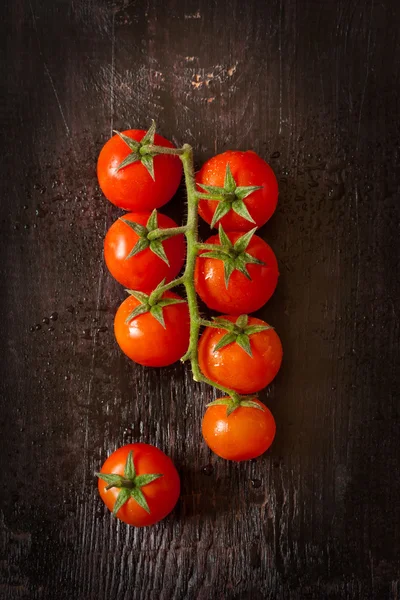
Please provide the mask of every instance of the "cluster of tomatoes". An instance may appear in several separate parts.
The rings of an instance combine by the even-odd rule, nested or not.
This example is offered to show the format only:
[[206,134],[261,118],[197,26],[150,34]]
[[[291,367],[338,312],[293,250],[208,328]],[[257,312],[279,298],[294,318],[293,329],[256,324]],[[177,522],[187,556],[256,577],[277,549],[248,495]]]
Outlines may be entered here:
[[[275,255],[267,243],[254,232],[273,215],[278,197],[277,181],[270,166],[254,152],[229,151],[209,159],[196,176],[199,215],[213,227],[218,227],[218,234],[198,245],[193,284],[197,293],[209,308],[224,315],[207,322],[199,341],[196,361],[205,379],[230,393],[213,402],[207,408],[202,425],[204,439],[211,449],[222,458],[239,461],[260,456],[271,444],[275,434],[275,422],[270,411],[253,395],[271,382],[281,366],[282,347],[276,331],[264,321],[247,315],[262,307],[275,291],[279,273]],[[173,144],[155,133],[155,124],[148,131],[130,130],[114,135],[103,147],[98,160],[98,177],[101,189],[109,201],[127,212],[110,227],[104,240],[104,255],[107,266],[113,277],[126,288],[128,296],[117,311],[114,324],[115,337],[121,349],[132,360],[145,366],[162,367],[178,361],[188,350],[191,328],[189,309],[186,299],[163,287],[177,277],[185,262],[186,246],[183,228],[158,210],[176,194],[182,175],[182,163],[179,155],[163,153],[174,148]],[[158,449],[145,444],[130,444],[119,449],[109,457],[98,474],[100,493],[105,503],[119,518],[133,525],[148,525],[159,520],[171,511],[179,496],[179,477],[170,459]]]

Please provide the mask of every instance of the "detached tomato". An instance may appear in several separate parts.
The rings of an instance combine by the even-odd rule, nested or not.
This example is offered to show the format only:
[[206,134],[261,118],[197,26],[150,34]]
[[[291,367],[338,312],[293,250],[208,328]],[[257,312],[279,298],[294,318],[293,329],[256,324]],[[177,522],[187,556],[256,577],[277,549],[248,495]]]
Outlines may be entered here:
[[[114,324],[115,337],[121,349],[131,360],[144,366],[159,367],[170,365],[180,359],[187,351],[189,344],[190,321],[187,303],[178,295],[169,291],[165,292],[158,303],[150,307],[146,303],[146,295],[130,291],[143,301],[138,300],[134,295],[130,295],[120,306],[116,314]],[[139,314],[132,317],[134,310]],[[146,311],[141,313],[141,309]]]
[[215,249],[199,255],[196,261],[195,278],[196,291],[207,306],[211,309],[221,312],[236,315],[253,312],[259,309],[270,299],[276,288],[279,274],[277,261],[274,253],[268,244],[256,235],[229,232],[221,237],[221,230],[219,235],[211,236],[205,243],[215,245]]
[[106,506],[123,522],[138,527],[151,525],[165,518],[172,510],[176,504],[180,493],[180,479],[173,462],[162,451],[155,447],[144,443],[136,443],[123,446],[110,455],[103,465],[100,472],[95,474],[99,477],[98,486],[100,495]]
[[220,329],[206,327],[200,339],[198,349],[199,366],[205,376],[221,385],[242,394],[252,394],[266,387],[274,378],[278,372],[282,361],[282,346],[277,333],[262,320],[250,317],[246,320],[246,316],[237,317],[225,316],[215,319],[216,324],[222,323]]
[[258,408],[241,405],[228,415],[227,410],[230,399],[225,397],[218,402],[226,401],[228,405],[212,405],[208,407],[202,422],[202,434],[207,444],[214,453],[227,460],[242,461],[258,457],[266,451],[271,445],[275,436],[276,426],[274,418],[268,408],[255,398],[251,398],[250,402],[258,406]]
[[135,129],[123,131],[121,135],[126,137],[126,141],[116,134],[105,144],[99,155],[97,167],[98,180],[103,193],[110,202],[123,209],[133,211],[150,211],[163,205],[169,201],[177,191],[182,175],[182,166],[180,158],[176,156],[163,154],[153,157],[141,154],[141,147],[153,144],[170,148],[174,148],[173,144],[163,137],[154,133],[153,127],[148,131]]
[[[153,215],[149,213],[127,213],[121,218],[114,222],[107,233],[104,242],[104,255],[106,264],[112,276],[125,287],[137,290],[153,290],[164,278],[166,283],[174,279],[181,269],[185,258],[185,243],[183,235],[178,235],[159,242],[150,242],[147,237],[151,229],[147,226]],[[156,227],[167,230],[178,226],[171,218],[158,212],[156,216]],[[164,259],[159,256],[160,244],[164,254]],[[143,248],[136,253],[132,254],[137,248]]]
[[227,151],[208,160],[203,166],[196,176],[198,191],[220,199],[219,201],[213,200],[199,200],[199,213],[203,219],[213,227],[220,223],[226,231],[247,231],[255,227],[261,227],[270,219],[276,208],[278,196],[278,184],[274,173],[270,166],[253,151]]

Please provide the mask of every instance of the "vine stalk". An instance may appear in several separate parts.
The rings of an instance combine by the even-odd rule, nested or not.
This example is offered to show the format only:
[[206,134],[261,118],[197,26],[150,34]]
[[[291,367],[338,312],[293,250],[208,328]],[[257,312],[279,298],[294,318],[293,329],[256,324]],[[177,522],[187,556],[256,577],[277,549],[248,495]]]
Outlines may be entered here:
[[[240,396],[236,391],[221,385],[204,376],[200,369],[198,359],[198,342],[201,325],[215,325],[200,318],[194,282],[194,274],[197,254],[199,250],[206,249],[206,245],[198,242],[198,204],[200,198],[211,197],[196,191],[194,172],[193,149],[190,145],[186,144],[181,148],[177,149],[174,154],[178,155],[182,163],[183,167],[187,196],[188,211],[186,225],[177,229],[177,233],[185,233],[187,245],[187,254],[185,270],[182,276],[157,289],[158,294],[183,284],[185,288],[190,317],[190,337],[188,350],[181,360],[183,362],[190,360],[194,380],[198,382],[204,382],[223,392],[232,399],[235,404],[240,405]],[[159,146],[156,154],[171,154],[170,149]]]

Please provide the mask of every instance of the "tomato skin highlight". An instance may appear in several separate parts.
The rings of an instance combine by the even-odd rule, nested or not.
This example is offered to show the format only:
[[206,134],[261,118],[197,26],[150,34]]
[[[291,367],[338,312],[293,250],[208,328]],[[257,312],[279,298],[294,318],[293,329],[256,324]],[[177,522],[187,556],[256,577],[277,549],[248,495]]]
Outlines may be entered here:
[[[224,265],[221,260],[210,258],[202,258],[200,254],[196,259],[195,278],[195,285],[196,291],[206,305],[211,309],[225,314],[237,315],[251,313],[261,308],[272,296],[277,286],[279,273],[276,257],[271,247],[258,236],[254,234],[245,252],[264,262],[266,265],[248,264],[247,268],[252,280],[247,279],[245,275],[237,270],[233,272],[229,280],[228,288],[226,288],[224,277]],[[228,232],[227,235],[233,244],[243,234],[239,232]],[[209,237],[206,243],[220,246],[219,235]]]
[[[122,446],[109,456],[101,468],[101,473],[110,473],[123,475],[128,454],[132,451],[137,476],[149,473],[159,473],[164,475],[141,489],[145,496],[150,510],[149,515],[132,497],[121,507],[117,514],[117,518],[126,523],[138,527],[151,525],[166,517],[176,505],[180,494],[180,479],[172,460],[156,447],[142,443],[135,443]],[[99,494],[107,507],[112,512],[117,497],[121,488],[113,488],[106,490],[107,483],[99,478],[98,483]]]
[[[163,309],[163,313],[166,329],[148,312],[137,316],[128,323],[125,323],[126,317],[141,303],[135,298],[129,295],[119,307],[115,316],[114,329],[116,340],[122,351],[133,361],[144,366],[153,367],[162,367],[172,364],[181,358],[187,350],[189,343],[190,323],[188,306],[186,302],[168,306]],[[168,291],[163,294],[162,298],[172,298],[181,299],[181,297],[173,292]]]
[[264,453],[271,445],[275,437],[276,427],[274,417],[267,407],[255,398],[250,399],[257,403],[263,410],[248,407],[240,406],[227,417],[227,407],[223,405],[216,405],[208,407],[202,420],[202,433],[205,441],[211,450],[220,457],[228,460],[239,461],[249,460],[257,457]]
[[[229,162],[232,174],[238,186],[262,186],[263,189],[255,191],[244,200],[246,206],[255,223],[245,219],[231,210],[216,223],[216,228],[220,223],[226,231],[250,231],[254,226],[260,227],[268,221],[275,211],[278,199],[278,185],[276,177],[271,167],[253,151],[228,151],[211,158],[204,164],[196,176],[196,183],[214,186],[223,187],[226,167]],[[201,199],[199,203],[199,214],[206,222],[210,224],[219,201]],[[198,192],[205,192],[198,186]]]
[[[274,378],[280,369],[283,353],[280,338],[272,328],[250,336],[250,342],[252,353],[252,358],[236,343],[232,343],[214,352],[215,346],[227,332],[223,329],[206,328],[199,341],[198,350],[199,365],[202,372],[206,377],[223,386],[242,394],[252,394],[266,387]],[[265,325],[265,321],[249,316],[248,325]],[[227,319],[235,323],[237,317],[223,315]]]
[[[174,279],[181,269],[184,262],[186,249],[185,240],[183,235],[174,236],[162,242],[170,267],[166,263],[148,248],[145,249],[126,260],[127,256],[140,238],[130,226],[124,223],[123,219],[145,226],[151,213],[126,213],[123,218],[115,221],[108,230],[104,242],[104,256],[106,264],[112,276],[122,285],[127,288],[141,291],[154,289],[164,278],[166,283]],[[158,227],[162,229],[178,227],[174,220],[165,215],[158,213]]]
[[[98,158],[97,169],[98,181],[103,193],[110,202],[123,209],[130,211],[150,211],[167,203],[175,194],[179,186],[182,175],[182,165],[179,157],[172,155],[158,155],[154,157],[154,169],[155,181],[140,160],[117,171],[118,166],[131,152],[128,146],[118,135],[114,135],[103,147]],[[136,141],[140,142],[147,131],[134,129],[121,132]],[[175,148],[171,141],[155,133],[154,145]]]

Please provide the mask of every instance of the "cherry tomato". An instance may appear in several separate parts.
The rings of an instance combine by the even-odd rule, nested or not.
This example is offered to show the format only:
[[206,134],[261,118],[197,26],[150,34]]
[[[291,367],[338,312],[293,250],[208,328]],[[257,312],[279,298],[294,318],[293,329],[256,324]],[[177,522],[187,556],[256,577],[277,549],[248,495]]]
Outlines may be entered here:
[[228,417],[226,405],[214,405],[208,407],[202,421],[202,434],[207,444],[214,453],[227,460],[242,461],[258,457],[270,447],[274,439],[276,428],[274,417],[267,407],[255,398],[250,399],[261,407],[259,409],[251,407],[239,406]]
[[[150,211],[163,205],[169,201],[177,191],[182,175],[182,165],[178,156],[168,155],[158,155],[154,157],[154,180],[142,162],[138,160],[118,170],[119,164],[131,154],[131,149],[118,135],[114,135],[103,147],[98,158],[97,171],[100,186],[107,199],[118,207],[131,211]],[[132,129],[121,133],[127,137],[140,142],[145,135],[147,131]],[[174,145],[162,136],[155,134],[154,144],[174,149]]]
[[[161,324],[149,311],[136,317],[126,323],[127,317],[141,304],[134,296],[129,296],[119,307],[116,314],[114,324],[115,337],[121,349],[131,360],[144,366],[159,367],[170,365],[180,359],[188,349],[189,341],[190,321],[188,307],[186,302],[167,306],[162,309],[165,325],[165,329]],[[162,299],[171,299],[182,300],[182,298],[173,292],[168,291],[163,294]]]
[[[257,392],[267,386],[274,378],[278,372],[281,365],[283,352],[281,342],[275,330],[271,328],[249,336],[252,356],[249,356],[246,352],[236,341],[216,351],[215,347],[228,332],[224,329],[218,329],[207,327],[200,338],[198,349],[199,366],[205,376],[221,385],[242,394],[249,394]],[[267,325],[264,321],[249,316],[248,323],[249,327],[256,325]],[[234,323],[236,318],[228,315],[223,318]]]
[[[265,265],[246,263],[246,268],[251,279],[247,278],[243,273],[236,269],[232,273],[229,278],[229,282],[227,288],[225,281],[225,269],[223,260],[198,257],[196,262],[195,277],[195,283],[196,291],[207,306],[211,309],[224,313],[235,315],[254,312],[259,309],[270,299],[276,288],[279,274],[277,261],[274,253],[268,244],[254,234],[244,252],[262,261]],[[229,239],[234,245],[243,234],[239,232],[227,232]],[[216,235],[209,238],[206,243],[216,245],[216,249],[221,246],[220,238]],[[242,254],[243,260],[246,260],[243,252]],[[235,261],[235,253],[232,260]]]
[[[142,443],[135,443],[120,447],[108,457],[97,476],[99,477],[98,484],[99,493],[106,506],[113,512],[119,494],[124,490],[123,504],[115,514],[123,522],[138,527],[151,525],[165,518],[172,510],[176,504],[180,493],[180,479],[172,460],[160,450],[154,446]],[[109,475],[122,476],[123,483],[107,490],[109,483],[101,478],[102,475]],[[145,480],[144,475],[159,475],[147,484],[141,485]],[[130,472],[126,470],[129,465],[129,454],[132,461],[134,471]],[[118,484],[118,476],[114,482]]]
[[[115,221],[108,231],[104,241],[104,255],[107,266],[112,276],[125,287],[137,290],[153,290],[164,278],[166,283],[174,279],[182,267],[185,255],[185,242],[183,234],[166,239],[162,243],[169,265],[148,247],[127,259],[129,254],[141,238],[128,223],[135,223],[145,227],[151,215],[150,213],[127,213],[122,218]],[[170,217],[158,212],[158,227],[163,230],[178,226]]]
[[[228,212],[212,226],[217,226],[221,223],[225,231],[247,231],[255,227],[260,227],[270,219],[276,208],[278,197],[278,185],[274,172],[266,162],[253,151],[227,151],[208,160],[196,175],[196,180],[199,192],[219,196],[216,190],[209,192],[200,186],[202,185],[223,188],[226,182],[227,168],[229,166],[236,188],[227,186],[223,192],[223,201]],[[199,214],[208,223],[212,223],[215,212],[220,202],[213,200],[199,200]],[[249,188],[253,186],[261,186],[261,188],[250,193],[242,188]],[[252,220],[242,217],[247,212]]]

